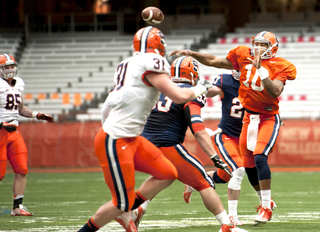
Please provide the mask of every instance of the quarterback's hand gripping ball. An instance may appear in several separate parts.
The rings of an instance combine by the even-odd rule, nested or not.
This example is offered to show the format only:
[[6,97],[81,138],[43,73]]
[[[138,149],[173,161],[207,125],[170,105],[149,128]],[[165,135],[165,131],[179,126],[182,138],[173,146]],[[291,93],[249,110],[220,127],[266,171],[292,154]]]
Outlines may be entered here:
[[146,8],[141,12],[142,19],[146,22],[152,25],[160,24],[163,20],[164,19],[164,15],[162,11],[159,8],[151,6]]

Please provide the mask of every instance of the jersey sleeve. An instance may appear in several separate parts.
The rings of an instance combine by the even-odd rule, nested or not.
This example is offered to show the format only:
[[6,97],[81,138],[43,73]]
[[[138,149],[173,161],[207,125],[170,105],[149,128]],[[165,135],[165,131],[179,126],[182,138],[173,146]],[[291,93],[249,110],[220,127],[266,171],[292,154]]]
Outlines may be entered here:
[[205,130],[205,127],[202,120],[201,113],[201,108],[204,107],[206,99],[204,94],[202,95],[201,95],[196,99],[192,100],[194,101],[189,102],[184,105],[184,112],[186,121],[188,126],[193,134],[197,133],[199,131]]
[[237,70],[241,70],[240,69],[238,62],[238,55],[236,54],[240,54],[239,51],[241,50],[241,46],[239,46],[235,48],[231,50],[230,50],[226,58],[233,64],[233,69]]
[[290,64],[286,66],[285,67],[284,69],[280,71],[278,75],[276,75],[275,79],[277,79],[283,82],[284,83],[286,83],[286,80],[294,80],[296,77],[296,68],[292,63],[288,62]]

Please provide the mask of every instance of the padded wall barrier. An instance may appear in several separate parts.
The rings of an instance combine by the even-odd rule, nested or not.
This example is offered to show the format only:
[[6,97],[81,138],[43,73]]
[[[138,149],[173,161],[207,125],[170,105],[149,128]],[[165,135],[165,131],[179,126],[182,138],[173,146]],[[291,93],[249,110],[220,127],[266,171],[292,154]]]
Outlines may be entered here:
[[[21,123],[20,128],[21,133],[25,140],[29,152],[28,167],[86,167],[99,166],[99,163],[94,153],[94,138],[101,125],[101,122],[72,123],[56,124],[40,123]],[[320,166],[320,120],[315,121],[303,120],[285,120],[280,132],[279,138],[275,149],[269,158],[269,164],[276,166]],[[191,153],[197,154],[206,166],[211,166],[212,162],[201,149],[195,140],[192,134],[188,131],[185,142],[184,143]],[[205,120],[205,125],[211,129],[215,129],[220,121],[214,120]]]

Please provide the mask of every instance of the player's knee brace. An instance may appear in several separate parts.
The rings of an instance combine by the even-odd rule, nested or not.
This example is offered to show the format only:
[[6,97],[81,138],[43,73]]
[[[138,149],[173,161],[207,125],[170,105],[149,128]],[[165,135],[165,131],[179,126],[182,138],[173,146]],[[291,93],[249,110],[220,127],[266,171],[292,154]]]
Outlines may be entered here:
[[267,179],[271,179],[271,172],[268,163],[268,157],[262,154],[257,154],[259,155],[255,155],[255,164],[257,169],[258,175],[258,177],[259,181]]
[[257,169],[258,168],[254,167],[252,168],[245,168],[246,174],[247,172],[248,179],[250,183],[252,186],[259,185],[259,183]]
[[228,186],[228,188],[235,190],[240,190],[241,188],[241,184],[243,177],[245,173],[245,168],[243,167],[241,167],[232,172],[233,176],[230,180]]

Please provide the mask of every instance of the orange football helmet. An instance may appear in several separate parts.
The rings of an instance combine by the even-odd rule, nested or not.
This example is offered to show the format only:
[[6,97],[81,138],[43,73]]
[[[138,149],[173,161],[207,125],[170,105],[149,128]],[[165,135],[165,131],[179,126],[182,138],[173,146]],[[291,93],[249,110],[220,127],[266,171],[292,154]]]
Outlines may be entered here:
[[164,34],[158,29],[154,27],[150,26],[148,27],[142,28],[136,32],[136,33],[133,40],[133,54],[144,53],[156,53],[162,56],[166,55],[165,54],[166,48],[166,44]]
[[198,62],[196,60],[189,56],[181,56],[183,57],[179,57],[174,60],[171,66],[171,80],[175,82],[180,82],[187,83],[194,86],[196,85],[196,80],[199,80],[200,71]]
[[[0,54],[0,77],[7,80],[8,79],[14,78],[17,74],[18,70],[16,61],[14,57],[10,55],[6,54],[2,54],[1,56]],[[8,66],[13,66],[10,68],[6,67]]]
[[277,38],[273,33],[265,31],[258,33],[256,36],[251,38],[251,55],[254,56],[255,47],[255,43],[257,42],[264,43],[268,44],[268,47],[262,55],[262,59],[269,59],[275,56],[278,50],[279,44],[279,42]]

